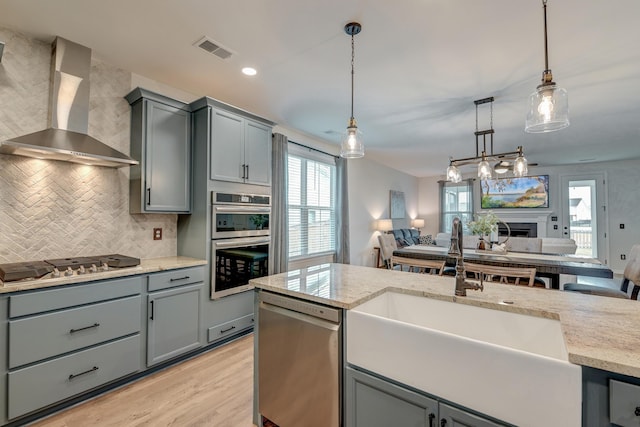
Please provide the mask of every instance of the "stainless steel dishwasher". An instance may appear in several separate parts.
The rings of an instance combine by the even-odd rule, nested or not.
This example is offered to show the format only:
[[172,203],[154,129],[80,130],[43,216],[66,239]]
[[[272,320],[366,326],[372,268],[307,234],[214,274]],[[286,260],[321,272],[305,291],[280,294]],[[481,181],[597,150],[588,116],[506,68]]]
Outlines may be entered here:
[[341,310],[267,292],[261,291],[259,295],[258,356],[258,404],[260,414],[280,427],[339,427],[341,418],[342,347],[341,332]]

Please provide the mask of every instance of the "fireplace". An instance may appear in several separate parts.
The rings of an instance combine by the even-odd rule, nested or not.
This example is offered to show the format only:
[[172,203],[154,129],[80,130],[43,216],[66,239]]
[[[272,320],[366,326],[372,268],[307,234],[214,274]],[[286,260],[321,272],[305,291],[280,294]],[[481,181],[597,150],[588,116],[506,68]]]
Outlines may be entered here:
[[[510,236],[515,237],[537,237],[538,224],[534,222],[506,222],[509,226],[510,230]],[[505,225],[501,223],[498,223],[498,232],[500,236],[505,236],[507,232]]]

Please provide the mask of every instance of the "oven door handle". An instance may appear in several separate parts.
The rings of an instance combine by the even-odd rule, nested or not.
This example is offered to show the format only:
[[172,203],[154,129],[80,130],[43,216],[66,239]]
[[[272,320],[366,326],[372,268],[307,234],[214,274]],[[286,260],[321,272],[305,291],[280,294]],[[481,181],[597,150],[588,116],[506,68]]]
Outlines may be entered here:
[[271,211],[270,207],[258,207],[244,206],[240,207],[234,206],[214,206],[213,211],[223,213],[235,213],[239,214],[248,213],[262,213],[269,214]]
[[214,244],[216,249],[221,248],[219,249],[234,247],[250,246],[255,245],[270,244],[270,238],[268,237],[266,238],[252,238],[232,239],[221,241],[215,241]]

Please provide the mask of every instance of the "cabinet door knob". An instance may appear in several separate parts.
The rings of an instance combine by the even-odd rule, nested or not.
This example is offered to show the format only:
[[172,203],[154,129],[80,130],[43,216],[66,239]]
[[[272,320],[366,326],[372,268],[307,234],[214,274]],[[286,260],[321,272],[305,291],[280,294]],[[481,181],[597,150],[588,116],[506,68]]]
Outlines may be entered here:
[[634,411],[635,416],[636,416],[640,417],[640,406],[639,406],[635,408],[635,413]]

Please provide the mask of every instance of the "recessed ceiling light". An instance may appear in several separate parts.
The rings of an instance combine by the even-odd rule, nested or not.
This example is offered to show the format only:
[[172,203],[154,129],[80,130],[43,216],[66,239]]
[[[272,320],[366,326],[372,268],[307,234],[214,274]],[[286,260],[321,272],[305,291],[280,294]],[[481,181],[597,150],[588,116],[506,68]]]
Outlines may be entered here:
[[243,74],[244,74],[248,76],[253,76],[257,74],[257,70],[251,67],[244,67],[242,70]]

